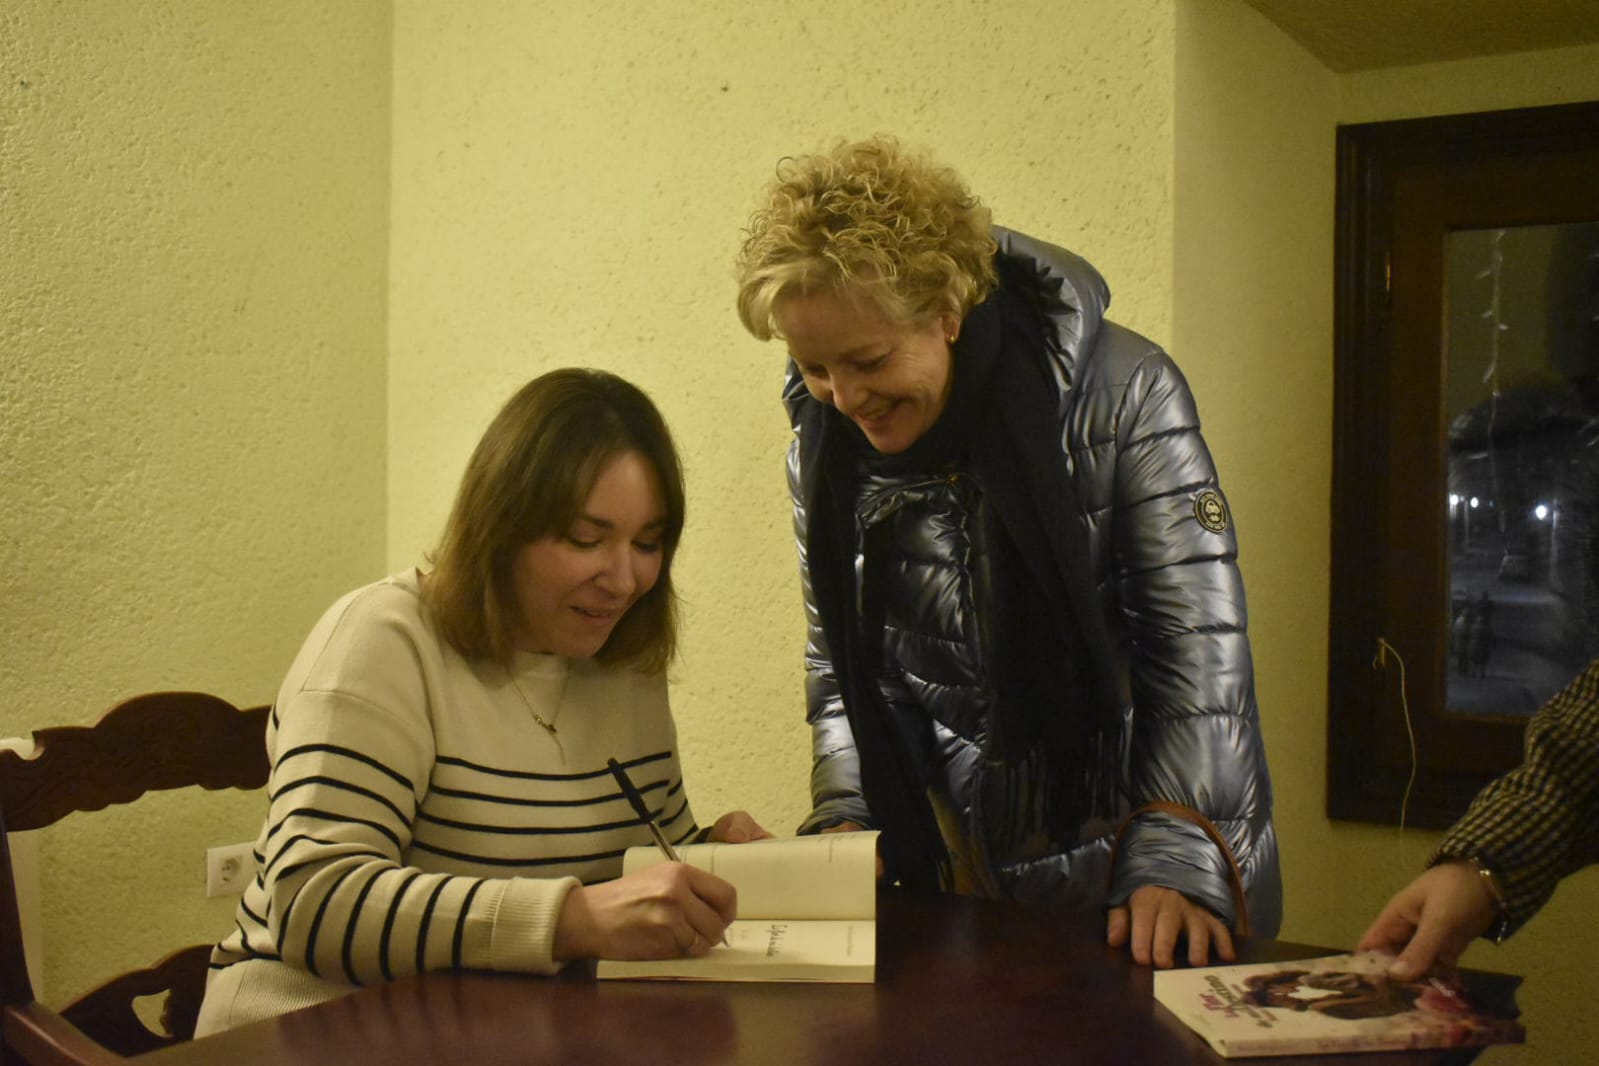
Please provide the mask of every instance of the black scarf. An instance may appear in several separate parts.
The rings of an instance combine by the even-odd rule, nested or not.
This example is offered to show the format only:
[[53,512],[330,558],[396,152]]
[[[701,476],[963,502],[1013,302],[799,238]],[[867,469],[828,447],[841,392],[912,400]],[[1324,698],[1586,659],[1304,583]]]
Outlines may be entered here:
[[882,574],[890,523],[868,530],[861,587],[857,588],[855,508],[861,467],[933,471],[952,462],[964,465],[985,493],[992,602],[978,607],[989,628],[990,676],[994,691],[988,756],[1001,762],[1017,762],[1039,747],[1049,762],[1048,828],[1055,841],[1070,840],[1099,797],[1116,787],[1121,728],[1114,653],[1093,583],[1083,519],[1066,467],[1056,402],[1059,394],[1044,358],[1056,335],[1044,316],[1059,303],[1057,282],[1042,281],[1026,261],[999,255],[1000,286],[965,318],[954,352],[952,393],[936,425],[901,456],[879,457],[854,425],[829,405],[805,401],[799,421],[810,580],[858,753],[864,798],[882,835],[880,845],[889,877],[911,887],[936,888],[949,884],[949,859],[926,795],[928,773],[917,750],[908,750],[876,683],[881,672]]

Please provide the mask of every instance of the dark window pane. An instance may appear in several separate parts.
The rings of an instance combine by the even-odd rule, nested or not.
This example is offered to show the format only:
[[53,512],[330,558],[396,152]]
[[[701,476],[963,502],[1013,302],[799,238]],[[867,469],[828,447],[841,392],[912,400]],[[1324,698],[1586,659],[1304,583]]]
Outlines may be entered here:
[[1592,539],[1599,515],[1599,433],[1593,324],[1599,317],[1599,298],[1590,282],[1599,256],[1599,222],[1455,231],[1447,240],[1447,348],[1448,482],[1444,506],[1449,542],[1449,663],[1447,706],[1449,713],[1530,715],[1599,652],[1599,597]]

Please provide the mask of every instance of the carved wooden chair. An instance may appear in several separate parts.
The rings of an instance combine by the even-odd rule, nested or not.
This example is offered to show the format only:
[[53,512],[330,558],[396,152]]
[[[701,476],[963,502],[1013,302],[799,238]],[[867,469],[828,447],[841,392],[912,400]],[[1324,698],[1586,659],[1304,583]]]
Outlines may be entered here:
[[[135,697],[112,708],[94,726],[49,728],[35,731],[32,757],[0,750],[0,1061],[6,1066],[69,1066],[121,1062],[124,1058],[191,1039],[204,987],[211,944],[183,948],[151,967],[115,978],[57,1012],[36,1001],[28,973],[6,832],[45,827],[72,813],[132,802],[147,792],[191,787],[255,789],[265,785],[269,769],[264,740],[268,706],[242,710],[219,698],[199,693],[158,693]],[[167,1034],[154,1033],[135,1015],[133,1000],[150,995],[166,996],[162,1018]]]

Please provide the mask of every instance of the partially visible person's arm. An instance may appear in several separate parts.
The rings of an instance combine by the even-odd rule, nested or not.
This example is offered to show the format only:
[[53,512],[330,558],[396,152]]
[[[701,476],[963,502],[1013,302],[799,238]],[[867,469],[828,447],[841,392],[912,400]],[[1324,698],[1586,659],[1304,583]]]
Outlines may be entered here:
[[[1104,340],[1147,345],[1126,382],[1115,472],[1116,576],[1129,648],[1135,757],[1128,771],[1134,807],[1159,799],[1179,803],[1201,813],[1231,844],[1252,898],[1262,903],[1253,930],[1270,936],[1276,929],[1278,896],[1270,787],[1256,709],[1242,579],[1236,564],[1236,537],[1187,383],[1168,355],[1124,333]],[[1199,828],[1165,813],[1142,814],[1124,831],[1112,879],[1106,939],[1115,947],[1127,943],[1136,962],[1166,967],[1175,964],[1177,941],[1184,940],[1189,963],[1204,965],[1213,949],[1222,960],[1233,959],[1230,927],[1235,921],[1227,859]]]
[[1436,964],[1452,968],[1471,941],[1491,929],[1499,915],[1499,906],[1480,867],[1469,861],[1445,860],[1427,870],[1391,899],[1358,943],[1359,950],[1404,950],[1389,970],[1393,977],[1403,980],[1417,976]]
[[870,824],[870,816],[861,791],[859,760],[815,600],[806,548],[808,518],[804,505],[799,441],[789,448],[788,476],[794,511],[794,530],[797,544],[807,630],[805,654],[807,719],[813,731],[813,763],[811,782],[813,810],[797,830],[803,835],[849,822],[861,828]]
[[1498,940],[1513,933],[1545,903],[1563,877],[1599,859],[1599,662],[1598,658],[1529,720],[1523,764],[1485,787],[1437,848],[1431,868],[1393,897],[1361,939],[1359,947],[1400,951],[1395,974],[1420,974],[1436,964],[1453,965],[1474,938],[1491,932]]

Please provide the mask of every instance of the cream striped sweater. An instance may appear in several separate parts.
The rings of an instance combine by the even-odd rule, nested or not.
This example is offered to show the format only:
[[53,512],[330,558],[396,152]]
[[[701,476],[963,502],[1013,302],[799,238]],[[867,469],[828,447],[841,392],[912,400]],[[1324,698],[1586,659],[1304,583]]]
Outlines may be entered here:
[[[519,653],[511,669],[466,660],[440,639],[426,617],[414,571],[351,592],[329,609],[307,638],[279,692],[266,737],[271,764],[268,815],[255,849],[261,871],[240,900],[234,930],[215,948],[199,1032],[216,1031],[331,998],[356,986],[427,970],[458,968],[546,973],[560,968],[550,956],[556,919],[572,886],[616,877],[624,849],[650,841],[607,769],[608,757],[622,761],[673,841],[687,840],[697,829],[682,786],[665,677],[599,666],[589,661]],[[558,730],[553,736],[533,720],[533,709]]]

